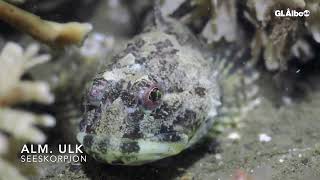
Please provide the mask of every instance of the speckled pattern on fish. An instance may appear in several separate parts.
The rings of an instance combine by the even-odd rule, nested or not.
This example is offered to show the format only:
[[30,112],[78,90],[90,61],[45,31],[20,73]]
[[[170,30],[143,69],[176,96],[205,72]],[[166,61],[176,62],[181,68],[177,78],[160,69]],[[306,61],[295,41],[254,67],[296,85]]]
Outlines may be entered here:
[[[199,50],[194,48],[195,44],[189,44],[185,43],[188,36],[193,36],[187,31],[182,30],[175,33],[171,33],[183,25],[172,25],[173,20],[170,20],[172,26],[166,30],[153,29],[136,36],[132,41],[128,42],[125,48],[111,59],[114,63],[96,76],[87,92],[84,103],[85,109],[83,119],[80,125],[81,131],[78,135],[78,139],[84,146],[86,151],[94,157],[99,160],[113,164],[138,165],[153,161],[177,154],[199,140],[211,126],[215,119],[220,102],[220,94],[214,66],[203,55]],[[187,32],[183,41],[181,32]]]

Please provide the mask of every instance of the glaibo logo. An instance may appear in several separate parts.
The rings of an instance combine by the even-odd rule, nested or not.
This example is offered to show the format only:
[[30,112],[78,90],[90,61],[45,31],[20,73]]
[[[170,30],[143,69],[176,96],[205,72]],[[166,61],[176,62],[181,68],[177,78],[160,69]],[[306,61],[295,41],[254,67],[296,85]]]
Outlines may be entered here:
[[295,10],[290,10],[289,8],[286,10],[275,10],[275,16],[278,17],[306,17],[310,16],[310,11],[308,10],[299,11]]

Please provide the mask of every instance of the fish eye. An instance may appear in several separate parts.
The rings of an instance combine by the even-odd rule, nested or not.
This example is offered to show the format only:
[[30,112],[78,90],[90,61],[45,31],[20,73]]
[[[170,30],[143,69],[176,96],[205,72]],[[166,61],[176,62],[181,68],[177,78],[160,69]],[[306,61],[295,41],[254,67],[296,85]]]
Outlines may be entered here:
[[155,85],[145,90],[142,102],[143,105],[146,109],[153,110],[159,106],[160,105],[163,94],[159,87]]
[[156,102],[160,100],[161,100],[162,94],[162,92],[158,89],[160,88],[156,87],[152,89],[149,95],[149,100],[154,101],[152,102]]

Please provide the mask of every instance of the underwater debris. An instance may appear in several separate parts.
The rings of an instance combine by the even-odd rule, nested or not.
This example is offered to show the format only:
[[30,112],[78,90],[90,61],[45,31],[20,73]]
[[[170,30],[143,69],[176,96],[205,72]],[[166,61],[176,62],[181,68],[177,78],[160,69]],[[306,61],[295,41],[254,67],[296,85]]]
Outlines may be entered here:
[[212,5],[213,9],[211,19],[206,26],[203,31],[203,34],[209,43],[220,41],[222,39],[224,39],[229,42],[232,42],[236,40],[238,36],[239,31],[236,13],[236,1],[234,0],[229,0],[225,1],[212,1]]
[[[194,17],[190,21],[195,21],[204,17],[198,12],[208,13],[204,15],[207,19],[203,26],[199,26],[195,31],[191,28],[196,33],[207,43],[212,47],[216,47],[223,42],[228,42],[245,46],[249,45],[247,62],[251,63],[269,76],[274,78],[273,87],[277,89],[278,95],[293,96],[297,93],[302,94],[309,90],[303,87],[301,80],[303,73],[297,74],[296,71],[303,72],[317,62],[318,53],[317,49],[320,42],[320,2],[314,0],[310,1],[298,0],[270,0],[266,1],[260,0],[249,0],[243,1],[229,0],[225,1],[219,0],[191,0],[189,11],[189,15],[184,15],[184,17]],[[285,15],[289,8],[289,13],[296,12],[310,12],[301,16],[286,16],[276,15],[276,11],[283,11]],[[178,14],[182,12],[186,14],[182,8],[178,8],[174,14]],[[202,8],[207,6],[207,12]],[[186,25],[193,24],[189,22]]]
[[175,10],[179,8],[178,7],[182,5],[182,2],[183,4],[185,0],[182,0],[170,1],[167,0],[162,3],[164,4],[161,4],[161,12],[163,16],[168,16],[173,13],[174,13]]
[[33,174],[36,172],[36,168],[28,163],[28,168],[20,164],[16,156],[20,151],[22,143],[43,143],[46,139],[46,137],[35,125],[50,127],[55,125],[55,119],[49,115],[38,115],[27,111],[14,109],[10,108],[11,105],[15,105],[19,103],[32,102],[36,102],[45,104],[49,104],[54,101],[54,97],[50,92],[48,84],[44,82],[21,81],[21,77],[26,71],[32,67],[49,61],[50,57],[49,55],[38,55],[39,46],[35,44],[31,45],[24,50],[21,46],[15,43],[9,42],[5,46],[0,54],[0,126],[0,179],[25,179],[20,171],[25,169],[28,173]]
[[272,137],[264,133],[262,133],[258,135],[258,138],[260,142],[270,142],[272,139]]
[[308,1],[306,5],[306,9],[309,9],[311,13],[310,19],[309,17],[306,22],[307,22],[306,25],[311,32],[314,39],[317,43],[320,43],[320,25],[319,21],[320,15],[320,6],[319,8],[320,2],[318,1]]
[[[289,69],[289,62],[294,59],[303,64],[314,58],[315,51],[310,45],[314,42],[308,37],[313,37],[313,40],[318,43],[320,42],[320,27],[319,23],[320,11],[320,2],[316,1],[292,0],[272,0],[268,1],[258,0],[236,1],[232,0],[224,1],[217,0],[211,2],[211,17],[203,29],[201,34],[208,43],[214,44],[224,40],[230,42],[247,43],[251,43],[251,53],[253,61],[262,60],[267,70],[274,72],[285,71]],[[302,17],[276,17],[275,10],[288,10],[306,10],[310,11],[310,16]],[[194,2],[205,4],[209,2],[206,1],[194,0]],[[191,13],[196,14],[197,8]]]
[[229,139],[234,141],[239,140],[241,139],[241,135],[237,132],[233,132],[228,135],[228,139]]
[[39,17],[14,6],[1,0],[0,1],[0,19],[17,28],[29,34],[34,38],[40,41],[50,45],[61,47],[73,44],[80,45],[89,32],[92,30],[92,25],[87,23],[70,22],[68,23],[60,23],[49,21],[43,20]]
[[83,58],[90,59],[101,59],[106,58],[107,55],[111,50],[115,43],[115,40],[113,36],[108,36],[104,34],[96,32],[92,32],[87,38],[84,42],[82,46],[81,45],[80,50],[79,52]]
[[[319,2],[316,2],[300,0],[291,1],[287,0],[273,0],[271,1],[249,0],[246,5],[249,10],[245,14],[246,18],[254,25],[256,32],[252,39],[252,51],[260,51],[263,55],[263,59],[266,69],[270,71],[284,71],[290,68],[288,63],[293,59],[298,58],[299,63],[304,64],[314,57],[314,51],[310,46],[310,41],[308,38],[312,33],[314,37],[314,27],[316,27],[319,22],[314,19],[317,19],[317,14],[319,14],[319,8],[314,8],[319,6]],[[289,9],[304,9],[312,11],[310,17],[275,17],[275,10],[281,9],[286,10]],[[316,36],[313,40],[317,41]],[[303,56],[299,55],[299,53],[305,55]]]
[[253,180],[253,179],[246,171],[241,169],[237,169],[234,173],[232,180]]

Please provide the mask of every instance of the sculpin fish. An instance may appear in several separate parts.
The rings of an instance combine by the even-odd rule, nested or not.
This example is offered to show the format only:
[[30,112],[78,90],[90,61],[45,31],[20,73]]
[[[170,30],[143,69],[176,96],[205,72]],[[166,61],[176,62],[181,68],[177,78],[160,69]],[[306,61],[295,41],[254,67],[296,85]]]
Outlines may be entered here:
[[157,18],[158,23],[154,26],[150,27],[127,43],[124,49],[112,58],[112,64],[108,66],[93,79],[86,93],[84,103],[84,114],[80,126],[80,131],[77,136],[78,141],[83,144],[85,151],[96,159],[110,164],[131,165],[139,165],[151,162],[167,157],[175,155],[199,141],[208,131],[217,119],[218,110],[221,105],[221,90],[218,76],[220,71],[216,64],[201,51],[201,44],[193,34],[183,25],[172,18]]

